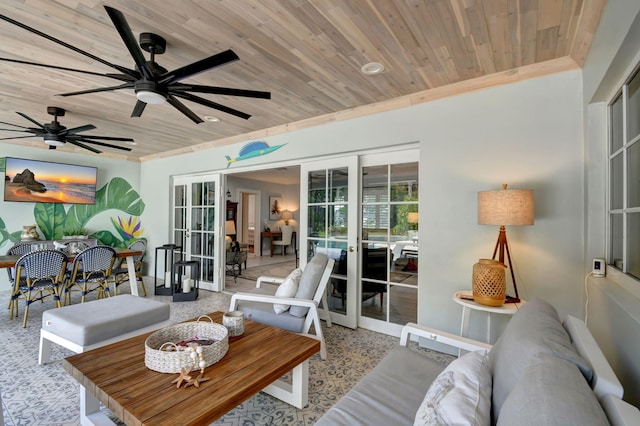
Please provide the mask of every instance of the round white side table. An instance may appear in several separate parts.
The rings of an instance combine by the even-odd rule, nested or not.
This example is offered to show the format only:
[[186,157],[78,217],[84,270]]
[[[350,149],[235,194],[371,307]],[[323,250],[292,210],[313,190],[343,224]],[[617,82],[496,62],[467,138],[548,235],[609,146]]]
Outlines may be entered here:
[[497,307],[488,306],[480,304],[474,301],[472,291],[458,291],[453,294],[453,300],[462,306],[462,313],[460,335],[464,337],[468,337],[468,331],[470,315],[471,310],[474,310],[487,312],[486,321],[486,343],[491,343],[491,314],[513,315],[526,301],[522,300],[518,303],[505,303],[504,305]]

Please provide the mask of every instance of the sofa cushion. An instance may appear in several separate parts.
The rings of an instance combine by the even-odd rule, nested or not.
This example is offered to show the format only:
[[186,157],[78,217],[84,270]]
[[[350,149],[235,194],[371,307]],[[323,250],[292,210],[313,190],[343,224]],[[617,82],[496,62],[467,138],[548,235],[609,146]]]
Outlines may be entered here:
[[433,425],[454,425],[489,426],[491,419],[491,387],[492,379],[485,350],[468,353],[452,362],[432,383],[415,417],[414,426]]
[[[295,268],[285,279],[278,287],[275,293],[275,296],[289,298],[294,297],[297,291],[302,270],[299,268]],[[290,309],[290,305],[286,304],[282,304],[274,303],[273,307],[276,314],[281,314]]]
[[541,353],[533,357],[528,366],[524,368],[521,379],[511,392],[504,402],[497,422],[498,426],[509,426],[513,425],[526,426],[542,425],[553,426],[578,425],[584,426],[609,424],[605,414],[589,385],[579,370],[573,363],[548,354]]
[[[359,425],[410,425],[414,421],[415,415],[430,384],[447,365],[428,357],[423,354],[405,347],[397,347],[390,352],[374,369],[361,380],[343,397],[317,422],[314,426]],[[327,401],[328,405],[333,402]]]
[[581,358],[572,346],[569,335],[563,327],[554,308],[541,299],[533,299],[521,307],[513,316],[503,333],[489,353],[489,363],[493,378],[492,407],[492,415],[494,420],[499,418],[502,405],[509,394],[516,384],[521,381],[522,373],[529,364],[534,356],[540,353],[546,353],[571,362],[580,368],[587,380],[591,380],[592,370],[588,363]]
[[[318,252],[304,268],[295,297],[301,299],[307,299],[311,300],[314,296],[328,260],[328,257],[324,254]],[[306,316],[309,308],[307,307],[294,306],[290,308],[289,313],[294,316],[301,317]]]

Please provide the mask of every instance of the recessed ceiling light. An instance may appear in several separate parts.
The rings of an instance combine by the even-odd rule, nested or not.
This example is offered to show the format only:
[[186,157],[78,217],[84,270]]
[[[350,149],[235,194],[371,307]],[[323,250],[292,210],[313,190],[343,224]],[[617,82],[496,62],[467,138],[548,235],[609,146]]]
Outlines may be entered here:
[[218,122],[221,120],[217,117],[213,116],[204,116],[204,120],[206,121],[213,122]]
[[385,68],[383,64],[376,62],[371,62],[366,64],[361,67],[361,72],[367,75],[375,75],[383,72]]

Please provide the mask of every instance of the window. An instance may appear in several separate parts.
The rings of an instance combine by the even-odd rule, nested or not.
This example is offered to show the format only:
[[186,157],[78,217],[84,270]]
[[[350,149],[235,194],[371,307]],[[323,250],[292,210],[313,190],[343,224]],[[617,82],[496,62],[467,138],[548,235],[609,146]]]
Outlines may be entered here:
[[610,125],[609,142],[609,243],[608,263],[635,277],[640,279],[640,73],[637,69],[632,76],[623,86],[609,107],[609,121]]

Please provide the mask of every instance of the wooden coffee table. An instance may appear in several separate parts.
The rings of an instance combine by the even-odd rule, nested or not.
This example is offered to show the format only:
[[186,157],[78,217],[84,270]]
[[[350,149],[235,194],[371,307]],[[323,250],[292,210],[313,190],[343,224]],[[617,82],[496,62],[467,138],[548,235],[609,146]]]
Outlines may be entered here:
[[[222,360],[206,369],[204,374],[211,379],[200,384],[199,389],[192,386],[178,389],[171,383],[179,375],[158,373],[146,368],[144,361],[145,349],[144,342],[149,333],[66,358],[63,362],[64,367],[81,385],[80,398],[82,425],[113,424],[99,409],[100,401],[127,425],[159,425],[163,424],[180,425],[210,424],[258,392],[263,391],[299,408],[305,407],[308,400],[308,368],[309,358],[320,350],[320,341],[245,319],[245,333],[241,336],[229,338],[229,350]],[[222,323],[222,312],[215,312],[208,315],[217,323]],[[291,370],[291,383],[284,382],[279,379]]]

